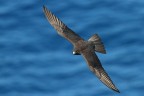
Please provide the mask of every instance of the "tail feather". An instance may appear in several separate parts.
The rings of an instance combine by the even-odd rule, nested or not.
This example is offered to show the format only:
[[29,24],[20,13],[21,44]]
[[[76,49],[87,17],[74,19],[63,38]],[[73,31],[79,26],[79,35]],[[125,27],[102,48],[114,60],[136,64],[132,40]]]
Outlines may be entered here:
[[88,41],[92,42],[95,47],[95,51],[105,54],[106,54],[106,51],[102,41],[101,41],[100,37],[96,34],[94,34]]

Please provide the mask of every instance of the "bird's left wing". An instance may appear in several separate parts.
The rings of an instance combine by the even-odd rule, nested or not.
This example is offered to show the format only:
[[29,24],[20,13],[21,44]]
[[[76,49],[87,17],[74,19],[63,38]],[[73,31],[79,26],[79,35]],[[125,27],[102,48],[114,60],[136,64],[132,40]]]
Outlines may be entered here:
[[108,75],[105,71],[100,62],[96,54],[94,54],[96,53],[90,50],[85,50],[87,51],[82,52],[82,55],[88,64],[90,68],[90,69],[101,81],[103,83],[111,89],[115,91],[119,92],[119,91],[113,83],[109,76]]
[[58,32],[58,34],[70,41],[73,45],[78,41],[82,39],[79,35],[74,32],[69,28],[61,21],[53,14],[44,6],[43,5],[43,9],[46,17],[50,23]]

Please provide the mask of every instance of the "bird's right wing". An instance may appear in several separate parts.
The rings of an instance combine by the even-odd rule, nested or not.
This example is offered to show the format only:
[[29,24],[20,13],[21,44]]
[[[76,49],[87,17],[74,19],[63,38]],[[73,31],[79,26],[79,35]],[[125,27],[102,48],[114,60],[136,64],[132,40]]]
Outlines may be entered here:
[[74,44],[78,41],[82,39],[79,35],[74,32],[69,28],[61,21],[53,14],[44,6],[43,5],[43,9],[46,17],[50,23],[58,32],[58,34],[70,41],[73,45]]
[[101,81],[103,83],[111,89],[117,92],[119,92],[119,91],[113,83],[109,76],[108,75],[105,71],[100,62],[96,54],[94,54],[96,53],[90,50],[85,50],[87,51],[82,52],[82,55],[86,61],[89,66],[90,69]]

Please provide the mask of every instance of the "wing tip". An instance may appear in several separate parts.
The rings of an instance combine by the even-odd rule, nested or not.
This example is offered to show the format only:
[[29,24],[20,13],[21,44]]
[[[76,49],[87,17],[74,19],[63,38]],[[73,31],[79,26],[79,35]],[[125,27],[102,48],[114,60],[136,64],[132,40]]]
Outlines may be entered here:
[[43,10],[45,11],[47,9],[45,5],[43,5]]
[[114,90],[116,92],[120,93],[120,92],[116,87],[111,89]]
[[46,8],[44,4],[43,7],[44,8]]
[[112,81],[110,77],[108,75],[104,70],[103,68],[103,71],[102,71],[100,79],[103,84],[104,84],[109,88],[116,92],[120,93],[120,92],[113,82]]
[[112,82],[111,80],[112,85],[110,86],[106,84],[106,83],[102,81],[102,83],[103,83],[109,88],[118,93],[120,93],[120,92],[116,86],[112,83]]

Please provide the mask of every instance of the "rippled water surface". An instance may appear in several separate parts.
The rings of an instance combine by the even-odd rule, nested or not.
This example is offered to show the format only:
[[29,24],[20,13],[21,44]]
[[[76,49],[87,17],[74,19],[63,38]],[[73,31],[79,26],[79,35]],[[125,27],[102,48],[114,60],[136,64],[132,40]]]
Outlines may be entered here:
[[[1,0],[0,3],[0,96],[142,96],[144,93],[144,76],[143,72],[144,68],[144,43],[144,0],[124,0],[126,1],[118,0],[72,0],[49,0],[45,1],[39,0]],[[43,13],[42,9],[43,3],[57,16],[66,24],[78,34],[85,39],[89,39],[95,33],[99,34],[103,41],[105,45],[107,52],[106,56],[98,53],[99,58],[105,69],[121,92],[120,94],[114,92],[109,89],[98,80],[90,71],[86,63],[81,56],[76,56],[72,55],[72,51],[73,47],[68,41],[59,36],[56,32],[50,25],[47,21]]]

